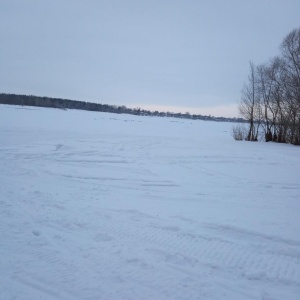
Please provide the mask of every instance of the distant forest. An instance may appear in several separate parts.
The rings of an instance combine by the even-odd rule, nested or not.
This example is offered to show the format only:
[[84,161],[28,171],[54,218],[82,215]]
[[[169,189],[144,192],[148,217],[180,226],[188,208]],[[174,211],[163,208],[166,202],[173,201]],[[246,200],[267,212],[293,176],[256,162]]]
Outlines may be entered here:
[[0,93],[0,104],[18,105],[25,106],[29,106],[46,107],[64,109],[75,109],[91,111],[107,112],[112,113],[123,114],[127,114],[147,116],[171,117],[198,120],[203,120],[225,122],[245,122],[245,120],[241,118],[233,118],[219,117],[199,115],[187,113],[180,113],[166,112],[152,111],[146,110],[139,108],[128,108],[124,105],[120,106],[88,102],[64,99],[56,98],[42,97],[30,95],[22,95]]

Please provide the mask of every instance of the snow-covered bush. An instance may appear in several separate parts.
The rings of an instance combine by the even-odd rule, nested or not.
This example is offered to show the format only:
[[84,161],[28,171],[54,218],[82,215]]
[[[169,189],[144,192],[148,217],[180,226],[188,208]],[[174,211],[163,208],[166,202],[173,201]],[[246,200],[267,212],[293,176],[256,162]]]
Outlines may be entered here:
[[232,131],[231,133],[234,139],[237,140],[245,140],[246,138],[246,131],[245,127],[241,124],[237,124],[232,127]]

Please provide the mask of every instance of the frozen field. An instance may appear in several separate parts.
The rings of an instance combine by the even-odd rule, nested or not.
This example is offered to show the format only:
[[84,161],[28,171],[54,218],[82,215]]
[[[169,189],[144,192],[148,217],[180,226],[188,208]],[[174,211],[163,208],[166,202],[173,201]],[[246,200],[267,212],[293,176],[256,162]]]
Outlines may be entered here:
[[46,299],[90,299],[169,299],[242,300],[246,299],[279,300],[300,300],[300,147],[267,143],[235,142],[230,135],[232,124],[163,118],[156,118],[81,111],[61,110],[0,105],[0,299]]

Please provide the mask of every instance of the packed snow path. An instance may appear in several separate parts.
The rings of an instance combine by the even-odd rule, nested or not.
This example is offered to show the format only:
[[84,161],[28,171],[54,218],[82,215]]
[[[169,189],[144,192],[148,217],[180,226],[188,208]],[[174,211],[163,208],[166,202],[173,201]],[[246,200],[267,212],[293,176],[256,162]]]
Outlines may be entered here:
[[0,118],[0,299],[252,299],[300,299],[300,148],[288,145],[261,143],[235,142],[230,135],[231,124],[162,118],[139,117],[89,112],[31,108],[0,105]]

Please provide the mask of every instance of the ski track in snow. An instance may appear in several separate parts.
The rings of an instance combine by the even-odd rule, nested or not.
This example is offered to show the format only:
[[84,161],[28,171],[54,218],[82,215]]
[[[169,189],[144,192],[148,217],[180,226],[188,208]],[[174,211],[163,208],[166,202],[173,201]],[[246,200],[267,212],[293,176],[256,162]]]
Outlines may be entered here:
[[300,221],[299,147],[261,143],[239,143],[232,140],[229,134],[231,124],[182,120],[175,123],[173,119],[152,118],[74,111],[64,111],[48,109],[22,110],[2,105],[0,109],[0,181],[0,299],[217,299],[258,299],[263,300],[300,299]]

